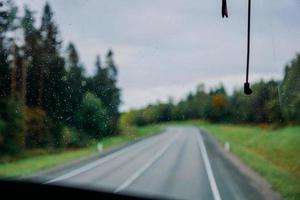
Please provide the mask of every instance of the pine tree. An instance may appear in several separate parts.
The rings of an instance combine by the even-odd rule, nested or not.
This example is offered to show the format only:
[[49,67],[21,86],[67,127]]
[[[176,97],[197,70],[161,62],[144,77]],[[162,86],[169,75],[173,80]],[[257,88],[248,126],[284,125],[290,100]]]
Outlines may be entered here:
[[62,56],[60,56],[60,45],[61,43],[58,39],[58,29],[53,19],[53,13],[48,3],[45,6],[42,18],[42,22],[40,30],[41,34],[42,50],[40,53],[41,63],[39,77],[39,102],[41,102],[41,105],[51,119],[52,123],[51,127],[51,131],[54,143],[57,147],[62,145],[62,135],[61,133],[64,121],[69,117],[67,108],[68,104],[67,91],[67,82],[65,66],[65,62]]
[[66,80],[65,75],[64,60],[59,54],[60,41],[58,41],[58,33],[57,28],[53,20],[53,14],[49,5],[50,4],[46,4],[44,10],[42,21],[41,30],[40,28],[42,39],[42,47],[41,58],[42,56],[40,79],[38,80],[42,80],[40,86],[39,84],[40,90],[39,94],[41,97],[41,103],[44,108],[49,115],[55,120],[62,120],[65,109],[65,100]]
[[41,40],[41,35],[39,30],[34,27],[35,20],[32,12],[25,6],[25,13],[22,19],[22,26],[24,34],[24,38],[25,42],[23,47],[26,61],[28,65],[27,86],[27,90],[26,99],[27,105],[32,106],[40,106],[41,104],[40,94],[42,85],[43,77],[41,76],[42,72],[42,61],[40,56],[42,51]]
[[104,102],[107,107],[109,113],[111,117],[111,122],[109,125],[110,129],[110,133],[108,134],[116,134],[118,130],[119,109],[120,102],[120,90],[117,86],[117,77],[118,71],[117,73],[117,68],[113,59],[113,51],[109,50],[106,56],[106,60],[107,80],[106,91],[103,102]]
[[68,55],[67,60],[67,64],[68,70],[67,74],[68,92],[67,90],[68,96],[67,94],[68,102],[67,109],[69,109],[68,113],[69,117],[67,122],[72,124],[73,123],[73,119],[74,113],[78,108],[81,103],[85,90],[86,86],[86,82],[85,78],[83,74],[84,73],[84,69],[80,63],[79,62],[79,57],[76,49],[73,43],[69,43],[67,50]]
[[7,33],[13,31],[17,28],[15,24],[16,20],[17,7],[10,1],[6,1],[1,4],[3,4],[0,8],[0,99],[6,99],[10,94],[10,73],[8,57],[9,57],[10,51],[12,45],[12,38],[7,37]]
[[109,117],[107,126],[109,131],[105,134],[109,135],[116,134],[118,130],[118,126],[119,110],[118,110],[120,102],[120,91],[116,84],[117,84],[117,68],[114,62],[113,57],[113,53],[110,49],[106,56],[105,68],[101,64],[100,56],[96,56],[96,73],[93,79],[92,83],[93,87],[93,91],[99,99],[100,98],[108,113],[108,117]]
[[93,76],[92,86],[92,90],[96,95],[99,98],[104,102],[105,100],[104,96],[105,97],[107,90],[107,84],[108,80],[107,75],[107,71],[104,67],[103,69],[101,62],[100,57],[98,54],[96,57],[95,67],[96,65],[96,73],[94,77]]
[[10,85],[11,91],[11,97],[14,98],[20,98],[21,102],[25,102],[26,89],[27,69],[27,65],[22,54],[23,54],[23,52],[20,47],[15,44],[13,44],[12,49],[12,60],[10,64],[11,74],[11,87]]
[[281,102],[283,113],[285,118],[290,121],[294,121],[297,117],[299,115],[297,105],[299,105],[300,89],[300,81],[299,77],[300,69],[300,54],[297,54],[293,60],[285,67],[285,72],[281,87],[280,86],[281,98]]
[[[17,7],[10,1],[4,1],[0,7],[0,139],[1,137],[0,146],[0,153],[16,153],[23,147],[24,143],[24,134],[23,130],[24,126],[23,113],[23,102],[18,100],[18,98],[11,98],[11,91],[13,90],[14,94],[17,90],[17,85],[22,87],[23,82],[17,84],[18,80],[18,76],[23,74],[17,72],[22,72],[21,68],[17,68],[16,65],[14,67],[14,71],[10,70],[10,64],[16,63],[14,64],[19,64],[20,60],[17,54],[16,47],[14,50],[14,38],[9,37],[7,33],[14,31],[17,27],[16,25],[17,19],[16,21]],[[14,72],[14,88],[11,87],[12,84],[11,73]]]

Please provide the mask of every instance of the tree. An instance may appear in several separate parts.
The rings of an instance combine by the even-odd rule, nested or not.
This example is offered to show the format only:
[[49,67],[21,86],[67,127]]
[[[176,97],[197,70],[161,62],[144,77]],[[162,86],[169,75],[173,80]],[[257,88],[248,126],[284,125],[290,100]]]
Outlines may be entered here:
[[50,140],[48,133],[47,135],[47,131],[45,128],[46,113],[41,109],[39,108],[31,108],[27,107],[29,108],[25,108],[25,142],[26,148],[38,148],[45,147],[49,144]]
[[226,96],[221,94],[215,94],[217,95],[212,95],[211,106],[211,112],[209,116],[210,120],[219,122],[220,121],[225,121],[228,116],[229,106],[228,100]]
[[278,88],[278,82],[272,80],[267,82],[263,81],[253,84],[253,89],[254,91],[250,98],[251,102],[251,111],[253,112],[249,113],[252,115],[253,122],[260,123],[268,123],[272,122],[269,120],[275,120],[274,117],[277,118],[278,112],[280,113],[279,101]]
[[16,21],[17,7],[11,2],[13,1],[6,1],[2,3],[3,5],[0,11],[0,100],[8,98],[10,94],[10,81],[11,83],[10,76],[9,61],[10,49],[12,45],[12,40],[14,39],[10,37],[9,38],[8,33],[13,31],[17,28],[16,25]]
[[108,131],[110,135],[112,134],[116,134],[118,130],[119,109],[120,99],[120,90],[117,86],[117,68],[114,62],[113,57],[113,53],[110,49],[106,56],[106,63],[105,67],[102,67],[99,56],[97,56],[96,61],[96,67],[97,71],[93,79],[93,91],[99,99],[100,98],[106,108],[109,115],[108,127],[109,127]]
[[84,131],[85,133],[93,138],[98,138],[98,139],[103,137],[106,136],[107,130],[107,123],[108,119],[107,112],[100,99],[95,96],[94,94],[90,93],[85,93],[84,97],[80,106],[80,109],[77,111],[75,120],[77,125],[76,126],[80,131]]
[[249,122],[253,121],[253,116],[252,111],[253,109],[251,103],[250,98],[244,95],[243,91],[240,89],[235,89],[233,93],[229,99],[230,103],[230,107],[229,111],[230,117],[230,121],[236,123],[242,123]]
[[108,84],[107,88],[108,88],[107,92],[107,96],[110,97],[105,102],[108,107],[108,112],[109,112],[111,116],[111,120],[110,129],[112,134],[116,134],[118,130],[119,107],[119,106],[121,102],[120,99],[120,90],[117,86],[117,77],[118,71],[117,73],[117,68],[113,59],[113,51],[109,50],[106,56],[106,66],[108,73]]
[[290,121],[291,121],[295,120],[297,115],[299,115],[300,114],[296,113],[299,109],[295,109],[297,104],[299,104],[295,100],[298,96],[300,93],[300,81],[299,77],[300,71],[300,54],[297,54],[295,58],[285,67],[285,71],[283,80],[281,85],[280,88],[281,104],[283,108],[283,114],[286,119]]
[[22,19],[22,26],[24,34],[24,38],[25,42],[23,46],[25,59],[28,65],[27,80],[27,84],[26,101],[28,106],[32,107],[37,106],[41,106],[41,98],[43,75],[42,68],[43,64],[43,60],[41,58],[42,51],[43,51],[41,43],[41,35],[40,31],[36,29],[34,25],[35,21],[32,11],[30,11],[28,7],[25,7],[25,13]]
[[84,69],[79,62],[79,57],[76,49],[73,43],[69,43],[67,50],[68,55],[67,60],[67,68],[68,66],[67,76],[68,92],[67,90],[68,95],[66,95],[67,97],[67,102],[68,104],[66,109],[68,109],[67,113],[71,117],[69,117],[67,122],[70,124],[73,124],[73,119],[74,113],[78,108],[82,100],[85,91],[86,81],[84,75],[83,76]]
[[103,66],[102,68],[101,60],[99,55],[97,55],[96,58],[95,67],[96,65],[96,72],[92,80],[90,80],[90,82],[91,86],[89,87],[94,94],[104,102],[106,100],[105,96],[106,98],[108,87],[108,76],[107,71]]
[[230,106],[231,120],[234,122],[241,122],[264,123],[274,123],[281,122],[282,118],[280,103],[279,99],[278,86],[279,85],[278,81],[271,80],[266,82],[262,81],[253,84],[253,94],[250,96],[245,96],[241,90],[235,90],[233,94],[230,98]]
[[41,60],[39,67],[38,77],[38,105],[42,107],[47,114],[46,127],[50,133],[52,140],[52,144],[57,147],[61,147],[63,145],[62,138],[62,130],[67,119],[70,117],[68,111],[71,109],[68,109],[69,104],[67,96],[68,95],[67,90],[67,79],[66,74],[65,63],[64,59],[60,54],[60,48],[61,42],[58,38],[58,29],[53,19],[53,13],[48,3],[46,3],[43,13],[42,19],[41,26],[39,30],[41,37],[41,49],[39,52],[39,56]]
[[23,102],[17,99],[10,99],[5,102],[0,102],[0,139],[1,137],[0,146],[0,154],[8,153],[15,154],[19,152],[23,148],[25,144],[24,129],[24,125]]
[[300,123],[300,94],[298,94],[298,96],[294,99],[293,104],[294,106],[295,104],[295,119],[298,124]]
[[[24,14],[21,18],[17,17],[17,7],[9,0],[5,0],[0,7],[0,151],[13,153],[26,148],[37,148],[49,146],[56,148],[63,147],[78,147],[86,144],[87,139],[86,135],[98,138],[117,133],[118,127],[120,96],[120,90],[117,86],[117,68],[113,59],[113,53],[110,49],[107,54],[105,65],[101,65],[99,55],[96,63],[97,71],[95,76],[84,77],[84,68],[80,62],[78,53],[73,42],[68,45],[66,59],[62,55],[58,28],[53,19],[53,11],[47,2],[43,11],[40,28],[36,28],[34,14],[27,6],[24,10]],[[22,28],[23,42],[11,37],[18,28]],[[91,92],[86,94],[87,90]]]
[[57,28],[53,20],[53,13],[48,3],[45,6],[43,14],[41,27],[40,30],[42,38],[42,51],[40,55],[42,59],[40,70],[39,76],[40,75],[39,81],[40,79],[39,89],[40,101],[42,106],[50,117],[55,121],[59,123],[63,121],[68,117],[67,100],[67,94],[66,71],[64,66],[65,64],[64,60],[59,54],[60,41],[58,39],[58,33]]
[[[1,154],[6,153],[16,153],[21,150],[24,146],[24,131],[23,102],[18,98],[11,98],[11,74],[12,72],[9,65],[17,60],[8,59],[11,57],[16,59],[16,52],[11,52],[12,48],[14,44],[14,38],[8,36],[8,32],[9,33],[16,30],[17,19],[16,17],[17,11],[17,7],[10,1],[4,1],[0,11],[0,150]],[[18,73],[14,73],[14,77],[15,79]],[[11,53],[15,53],[14,55]]]

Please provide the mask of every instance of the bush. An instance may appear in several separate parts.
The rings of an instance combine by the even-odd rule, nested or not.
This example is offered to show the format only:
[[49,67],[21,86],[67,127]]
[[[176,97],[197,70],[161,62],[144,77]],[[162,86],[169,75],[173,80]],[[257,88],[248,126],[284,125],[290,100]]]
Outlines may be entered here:
[[62,131],[62,137],[63,143],[65,147],[69,147],[74,148],[83,147],[87,145],[89,140],[88,141],[88,137],[84,134],[80,132],[76,129],[72,127],[64,127]]
[[25,141],[24,134],[24,116],[23,105],[22,101],[13,99],[11,99],[6,102],[0,102],[0,141],[0,152],[2,153],[6,153],[15,154],[22,150],[24,146]]
[[45,123],[46,115],[45,111],[40,108],[27,108],[29,107],[25,108],[25,125],[26,123],[25,130],[25,144],[27,148],[45,147],[49,142],[49,135],[48,135],[46,130],[45,129]]
[[300,93],[295,99],[293,102],[293,104],[295,105],[294,114],[295,112],[294,116],[295,114],[295,119],[298,124],[300,123]]
[[61,148],[64,146],[63,141],[62,133],[63,127],[64,127],[63,122],[59,121],[55,121],[49,117],[46,117],[45,122],[45,127],[46,133],[49,137],[48,143],[49,141],[49,146],[53,147],[54,148]]
[[6,124],[0,117],[0,146],[1,148],[4,144],[4,140],[5,136],[4,133]]
[[79,108],[79,109],[75,115],[75,118],[76,126],[80,131],[84,131],[85,133],[93,138],[100,138],[106,136],[108,124],[109,116],[108,118],[107,112],[102,103],[101,100],[91,93],[86,93]]
[[120,121],[121,128],[127,126],[135,125],[140,126],[146,125],[147,123],[145,117],[145,109],[141,110],[132,110],[126,113],[122,114]]
[[227,116],[229,109],[229,104],[226,96],[221,94],[217,94],[212,96],[211,105],[211,112],[209,116],[211,121],[217,122],[222,121],[224,121]]

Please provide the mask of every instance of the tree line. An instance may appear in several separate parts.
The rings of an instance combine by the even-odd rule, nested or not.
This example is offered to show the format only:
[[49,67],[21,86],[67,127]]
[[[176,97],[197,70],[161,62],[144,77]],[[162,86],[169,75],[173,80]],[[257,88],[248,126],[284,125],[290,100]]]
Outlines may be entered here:
[[201,84],[197,87],[196,91],[190,93],[176,104],[171,100],[166,103],[159,102],[155,104],[148,105],[147,107],[140,109],[135,109],[123,114],[121,120],[123,124],[129,124],[142,126],[148,124],[176,120],[201,119],[213,122],[241,123],[270,124],[284,125],[285,124],[300,124],[300,54],[297,54],[293,60],[285,66],[284,75],[282,80],[274,80],[266,81],[262,80],[253,84],[253,94],[249,96],[245,96],[242,89],[235,89],[232,94],[228,94],[223,85],[213,88],[208,91],[205,90],[205,86]]
[[118,133],[118,127],[120,96],[120,90],[117,85],[117,77],[118,73],[114,58],[113,50],[108,50],[103,65],[100,59],[100,55],[96,56],[95,62],[96,74],[87,77],[83,66],[80,61],[78,53],[74,44],[69,42],[66,50],[62,50],[62,40],[59,36],[58,26],[53,19],[53,12],[48,2],[44,7],[40,27],[36,26],[34,14],[29,8],[25,6],[23,16],[18,16],[18,9],[11,0],[0,1],[0,154],[9,153],[17,153],[24,149],[41,148],[49,147],[54,148],[86,146],[92,139],[98,139]]

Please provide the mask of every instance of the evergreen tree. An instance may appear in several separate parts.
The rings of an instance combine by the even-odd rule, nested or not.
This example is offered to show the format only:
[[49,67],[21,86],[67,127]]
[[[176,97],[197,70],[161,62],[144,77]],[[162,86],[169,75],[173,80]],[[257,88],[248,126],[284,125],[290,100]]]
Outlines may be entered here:
[[100,56],[96,56],[96,73],[92,81],[93,91],[99,99],[100,98],[104,106],[107,110],[109,119],[107,126],[109,126],[107,135],[116,134],[118,130],[118,126],[119,110],[118,110],[120,102],[120,91],[117,85],[117,68],[114,62],[113,57],[113,53],[110,49],[106,56],[106,63],[104,68],[101,64]]
[[77,127],[80,131],[84,131],[86,134],[92,138],[96,138],[97,139],[102,138],[106,136],[107,128],[107,121],[108,119],[106,110],[101,101],[98,97],[91,93],[87,92],[84,96],[81,103],[80,108],[76,113],[75,115],[75,119],[77,126]]
[[[17,51],[15,47],[14,42],[14,38],[9,37],[8,33],[16,30],[17,19],[16,16],[17,12],[17,8],[10,0],[2,2],[1,0],[2,5],[0,8],[0,154],[9,153],[18,153],[24,145],[24,134],[23,130],[24,126],[23,115],[23,102],[16,98],[11,98],[11,74],[10,65],[14,62],[18,61],[13,59],[17,58]],[[17,73],[14,73],[14,80],[16,81]],[[14,72],[17,72],[15,65]],[[16,50],[16,51],[12,51],[10,50]]]
[[107,86],[108,80],[107,75],[107,71],[104,67],[103,69],[101,62],[100,57],[98,54],[96,57],[95,67],[96,65],[96,73],[94,77],[93,78],[92,83],[92,87],[91,85],[92,90],[96,95],[99,98],[104,102],[105,98],[104,98],[106,94],[107,90]]
[[10,75],[9,62],[8,58],[10,53],[10,49],[12,46],[12,38],[8,37],[8,33],[13,31],[17,28],[16,25],[16,19],[17,7],[11,2],[13,1],[4,1],[3,3],[2,1],[2,5],[0,8],[0,100],[4,98],[4,99],[8,97],[10,93]]
[[110,89],[110,82],[108,76],[108,69],[103,67],[102,66],[101,62],[100,57],[101,56],[97,55],[95,64],[96,68],[96,73],[94,77],[93,76],[92,84],[93,92],[101,101],[103,105],[106,109],[108,113],[107,115],[106,126],[108,127],[106,132],[105,135],[110,135],[113,129],[114,129],[112,121],[112,116],[109,108],[109,104],[111,100]]
[[40,88],[41,104],[49,115],[55,120],[59,121],[63,120],[66,110],[66,92],[67,88],[66,79],[66,73],[64,65],[64,60],[59,54],[60,41],[58,39],[58,33],[57,28],[53,20],[53,14],[49,5],[50,4],[46,4],[44,10],[41,27],[42,44],[42,48],[41,57],[42,57],[40,79],[42,79],[41,83],[39,86]]
[[40,68],[39,89],[39,101],[46,112],[51,119],[47,122],[49,122],[49,126],[51,130],[53,141],[55,146],[62,146],[62,137],[61,130],[62,132],[63,123],[68,119],[69,115],[68,111],[67,84],[67,80],[64,59],[60,55],[60,45],[61,43],[58,39],[58,30],[53,20],[53,13],[48,3],[45,6],[42,18],[42,22],[40,30],[41,33],[42,49],[40,56],[42,60]]
[[25,7],[25,12],[24,16],[22,20],[22,26],[24,34],[24,39],[25,41],[24,46],[25,58],[28,65],[27,80],[27,86],[26,101],[28,106],[40,106],[41,100],[41,94],[38,93],[41,92],[41,87],[43,79],[42,64],[41,53],[42,55],[41,36],[40,31],[36,29],[34,25],[35,21],[32,11],[29,10],[29,8]]
[[69,117],[67,122],[72,124],[73,122],[73,117],[74,113],[78,108],[82,100],[85,90],[86,86],[86,82],[85,78],[83,74],[84,73],[84,69],[79,62],[79,57],[76,49],[74,45],[75,44],[70,43],[68,46],[67,51],[68,55],[67,60],[67,64],[68,70],[67,74],[68,92],[67,90],[68,95],[67,96],[69,105],[68,105],[67,109],[69,109],[68,113],[70,117]]
[[300,75],[300,54],[297,54],[295,58],[285,67],[285,72],[281,87],[280,86],[281,98],[281,104],[283,107],[283,112],[284,116],[287,120],[292,121],[296,119],[298,114],[300,113],[297,113],[296,105],[299,105],[300,84],[299,73]]
[[106,56],[106,68],[105,68],[107,76],[106,91],[102,98],[104,98],[102,100],[105,106],[106,106],[111,118],[110,121],[111,122],[109,125],[111,131],[110,134],[116,134],[118,130],[119,107],[121,101],[120,100],[120,90],[117,86],[117,77],[118,71],[117,73],[117,68],[113,59],[113,54],[112,50],[109,50]]

